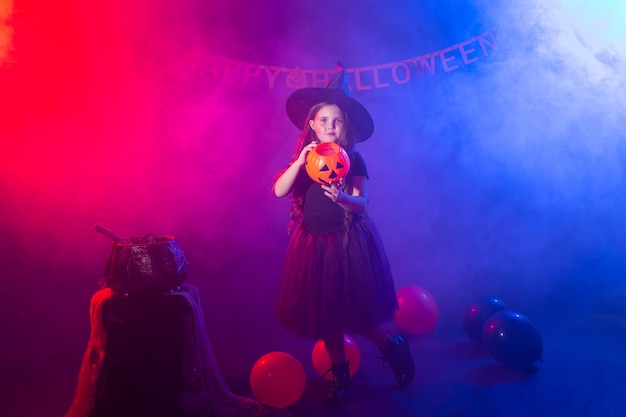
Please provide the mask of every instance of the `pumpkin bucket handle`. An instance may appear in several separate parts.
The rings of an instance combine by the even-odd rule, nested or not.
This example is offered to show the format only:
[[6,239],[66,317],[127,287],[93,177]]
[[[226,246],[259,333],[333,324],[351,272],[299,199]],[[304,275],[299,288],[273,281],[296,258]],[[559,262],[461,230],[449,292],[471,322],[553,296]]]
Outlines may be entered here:
[[112,230],[103,226],[97,222],[94,226],[94,230],[108,237],[117,243],[123,243],[130,244],[131,242],[129,238],[123,237]]

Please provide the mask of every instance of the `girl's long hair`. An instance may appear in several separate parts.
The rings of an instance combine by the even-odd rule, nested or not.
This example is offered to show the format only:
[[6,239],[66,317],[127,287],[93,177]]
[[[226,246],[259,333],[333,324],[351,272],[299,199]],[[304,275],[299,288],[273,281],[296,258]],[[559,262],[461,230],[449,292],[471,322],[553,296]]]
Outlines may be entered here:
[[[318,140],[314,130],[310,126],[309,121],[314,119],[321,108],[335,103],[321,102],[312,107],[309,112],[305,121],[303,129],[295,148],[290,164],[296,161],[300,153],[304,147],[313,142]],[[298,179],[301,175],[306,175],[304,168],[302,168],[299,173],[291,196],[290,221],[287,228],[289,234],[294,226],[302,221],[303,215],[302,216],[305,189],[297,186],[299,182]],[[354,133],[350,123],[349,114],[342,109],[344,116],[344,122],[345,128],[344,135],[338,139],[336,143],[343,147],[351,158],[354,151]],[[352,194],[352,183],[349,176],[344,182],[342,188],[345,193]],[[345,211],[344,225],[348,226],[351,220],[351,213]],[[283,170],[277,174],[274,180],[275,181],[285,170]]]

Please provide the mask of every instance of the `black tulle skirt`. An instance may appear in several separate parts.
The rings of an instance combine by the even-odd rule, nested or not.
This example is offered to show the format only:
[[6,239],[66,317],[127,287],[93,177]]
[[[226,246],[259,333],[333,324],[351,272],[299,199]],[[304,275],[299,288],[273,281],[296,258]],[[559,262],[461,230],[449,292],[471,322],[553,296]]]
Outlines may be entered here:
[[311,234],[300,224],[295,227],[287,248],[275,308],[275,313],[279,321],[291,333],[300,337],[317,339],[335,335],[337,331],[360,333],[391,319],[398,305],[390,267],[380,236],[373,222],[367,217],[355,216],[347,235],[343,232],[326,235]]

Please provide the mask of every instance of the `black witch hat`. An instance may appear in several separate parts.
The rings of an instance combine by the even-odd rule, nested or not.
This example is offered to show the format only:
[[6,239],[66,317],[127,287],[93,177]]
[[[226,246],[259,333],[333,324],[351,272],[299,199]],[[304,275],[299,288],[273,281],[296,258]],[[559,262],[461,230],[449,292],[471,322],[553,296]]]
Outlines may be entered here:
[[325,88],[314,87],[310,87],[297,90],[288,97],[286,104],[287,115],[297,128],[303,129],[310,109],[317,104],[324,102],[325,103],[335,104],[348,113],[351,124],[356,131],[355,138],[356,142],[361,142],[367,139],[372,135],[374,127],[372,117],[364,106],[350,96],[350,91],[345,68],[341,68]]

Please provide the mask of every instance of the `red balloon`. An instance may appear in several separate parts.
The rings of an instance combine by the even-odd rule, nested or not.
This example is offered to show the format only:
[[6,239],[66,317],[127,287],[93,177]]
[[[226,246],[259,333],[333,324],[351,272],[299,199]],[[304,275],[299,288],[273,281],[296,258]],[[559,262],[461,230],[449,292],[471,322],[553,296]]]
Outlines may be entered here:
[[395,323],[404,331],[415,334],[425,334],[433,331],[438,320],[438,307],[436,302],[430,292],[423,288],[418,286],[406,286],[397,291],[396,295],[398,301],[399,307],[395,315]]
[[252,368],[250,376],[250,382],[253,394],[261,403],[278,408],[286,408],[296,403],[301,397],[304,392],[306,381],[306,377],[304,369],[301,363],[295,358],[289,354],[284,352],[277,351],[268,353],[259,358]]
[[[333,377],[331,372],[327,372],[331,367],[331,363],[330,358],[325,348],[324,342],[320,339],[315,344],[312,351],[312,361],[315,369],[320,376],[324,375],[324,379],[331,381]],[[350,376],[354,375],[360,366],[361,356],[360,350],[356,342],[348,335],[344,333],[344,347],[346,360],[350,361],[349,370],[350,368]]]

